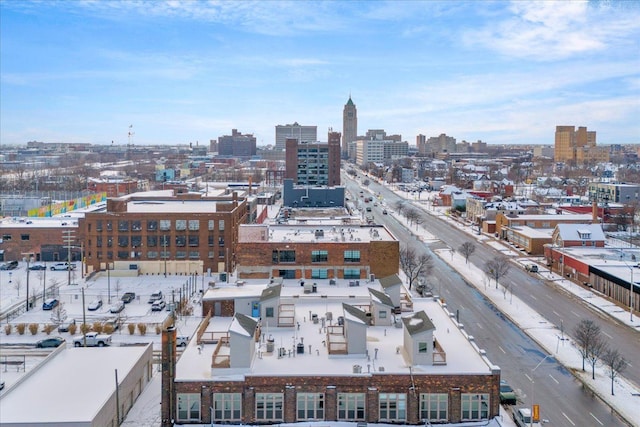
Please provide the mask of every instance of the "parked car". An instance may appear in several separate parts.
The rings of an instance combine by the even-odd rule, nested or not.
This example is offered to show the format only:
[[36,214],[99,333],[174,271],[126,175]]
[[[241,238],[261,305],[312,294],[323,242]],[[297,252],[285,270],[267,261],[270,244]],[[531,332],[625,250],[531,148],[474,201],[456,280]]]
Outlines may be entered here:
[[17,268],[18,266],[18,261],[10,261],[0,265],[0,270],[12,270]]
[[112,319],[104,322],[104,326],[110,326],[112,329],[114,331],[118,330],[120,326],[120,321],[119,323],[117,319]]
[[509,404],[513,405],[517,403],[517,397],[514,391],[507,382],[506,380],[500,380],[500,404]]
[[513,418],[515,422],[518,427],[541,427],[541,424],[538,422],[532,422],[531,417],[531,408],[519,408],[513,411]]
[[154,302],[163,299],[163,295],[161,291],[158,290],[158,291],[153,292],[150,296],[148,303],[152,304]]
[[164,309],[166,305],[165,301],[162,299],[158,300],[157,300],[152,303],[151,311],[160,311]]
[[102,306],[102,300],[98,299],[91,301],[87,307],[88,310],[91,311],[95,311],[101,308]]
[[111,345],[112,336],[108,334],[100,334],[96,332],[89,332],[82,336],[78,337],[73,340],[75,347],[87,346],[88,347],[102,347]]
[[72,320],[68,320],[62,323],[58,326],[58,332],[60,333],[65,332],[69,332],[70,327],[71,325],[75,325],[76,323],[75,319],[70,319]]
[[125,292],[121,298],[121,302],[122,301],[126,304],[127,304],[134,300],[136,295],[134,292]]
[[525,267],[525,269],[529,272],[533,273],[537,273],[538,271],[538,266],[535,264],[527,264]]
[[116,302],[110,306],[109,311],[112,313],[120,313],[125,307],[125,303],[122,301],[118,301]]
[[29,270],[36,271],[42,270],[46,270],[46,269],[45,265],[41,264],[34,264],[29,266]]
[[383,215],[387,215],[388,213],[386,209],[385,208],[382,212]]
[[50,269],[53,271],[67,271],[68,269],[73,270],[77,269],[76,268],[75,264],[70,264],[66,262],[61,262],[63,263],[57,263],[52,265]]
[[38,341],[36,344],[36,348],[55,348],[61,345],[65,342],[65,339],[60,337],[50,337],[52,338],[48,338]]
[[54,298],[50,298],[46,300],[43,303],[42,309],[45,310],[53,310],[59,303],[60,302],[56,299]]

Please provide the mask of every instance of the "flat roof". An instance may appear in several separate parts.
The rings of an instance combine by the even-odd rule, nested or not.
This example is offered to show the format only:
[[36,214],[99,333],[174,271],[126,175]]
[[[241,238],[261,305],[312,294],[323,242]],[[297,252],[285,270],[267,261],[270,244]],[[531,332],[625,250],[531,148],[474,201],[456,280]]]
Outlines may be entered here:
[[[379,225],[339,224],[335,225],[319,224],[301,224],[297,225],[285,224],[262,224],[258,225],[240,225],[239,242],[244,243],[264,241],[269,242],[327,243],[332,242],[361,242],[365,243],[375,241],[395,241],[396,239],[386,227]],[[264,234],[254,232],[261,228],[266,231]]]
[[230,203],[231,201],[192,200],[136,200],[127,202],[127,212],[132,213],[211,213],[216,212],[217,203]]
[[[370,358],[365,354],[329,355],[325,341],[328,337],[322,327],[322,319],[317,323],[312,322],[312,315],[327,319],[327,313],[331,313],[332,325],[338,325],[338,317],[347,315],[341,305],[363,306],[370,304],[369,286],[378,290],[382,290],[378,281],[369,282],[361,280],[359,286],[350,286],[347,282],[330,285],[328,280],[309,280],[317,285],[317,293],[305,294],[299,280],[284,280],[281,291],[280,304],[290,304],[295,308],[294,327],[262,327],[262,335],[252,365],[246,368],[211,369],[211,361],[216,344],[201,344],[199,349],[195,339],[190,342],[177,363],[176,381],[242,381],[248,376],[344,376],[382,374],[408,374],[410,365],[402,352],[396,349],[404,347],[404,329],[393,326],[368,326],[366,333],[367,348]],[[490,374],[496,367],[483,357],[464,332],[459,329],[453,317],[440,303],[432,298],[413,298],[414,310],[397,316],[401,325],[400,317],[411,316],[422,310],[435,326],[434,336],[446,353],[446,365],[415,365],[411,367],[414,374]],[[232,317],[212,317],[207,328],[208,332],[227,333],[232,322]],[[274,340],[275,352],[266,353],[266,337]],[[304,345],[304,354],[296,354],[295,347],[302,341]],[[362,374],[353,374],[353,365],[361,365]],[[278,357],[278,348],[285,348],[285,357]],[[253,285],[245,283],[244,288]]]
[[91,422],[103,406],[115,391],[115,369],[119,371],[119,381],[123,380],[147,350],[147,345],[127,347],[78,348],[60,348],[52,353],[38,368],[0,396],[0,424],[8,423],[53,424],[61,425],[65,424]]

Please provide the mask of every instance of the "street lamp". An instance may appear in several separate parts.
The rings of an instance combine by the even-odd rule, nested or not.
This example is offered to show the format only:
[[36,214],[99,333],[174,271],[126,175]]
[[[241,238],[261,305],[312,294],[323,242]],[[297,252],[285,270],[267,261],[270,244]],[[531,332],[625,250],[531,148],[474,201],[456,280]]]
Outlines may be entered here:
[[552,357],[552,354],[548,354],[532,369],[531,370],[531,378],[529,378],[532,384],[531,406],[530,421],[530,427],[533,427],[534,411],[534,387],[535,383],[533,378],[534,376],[534,372],[547,358]]

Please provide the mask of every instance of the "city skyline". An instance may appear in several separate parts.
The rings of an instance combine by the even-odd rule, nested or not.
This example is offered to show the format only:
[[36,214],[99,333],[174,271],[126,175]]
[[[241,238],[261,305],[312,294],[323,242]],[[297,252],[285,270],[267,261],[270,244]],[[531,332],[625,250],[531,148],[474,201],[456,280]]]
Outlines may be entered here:
[[367,129],[383,129],[414,145],[416,135],[436,136],[445,133],[461,141],[483,140],[489,144],[553,144],[556,125],[579,125],[598,131],[598,145],[640,143],[640,61],[640,6],[632,2],[220,2],[157,2],[135,1],[82,2],[4,2],[0,4],[3,25],[0,29],[0,81],[1,145],[22,145],[29,141],[107,144],[205,144],[236,129],[256,137],[258,146],[274,144],[276,124],[293,123],[316,126],[321,136],[330,128],[342,133],[342,110],[350,95],[358,108],[358,134],[363,135]]

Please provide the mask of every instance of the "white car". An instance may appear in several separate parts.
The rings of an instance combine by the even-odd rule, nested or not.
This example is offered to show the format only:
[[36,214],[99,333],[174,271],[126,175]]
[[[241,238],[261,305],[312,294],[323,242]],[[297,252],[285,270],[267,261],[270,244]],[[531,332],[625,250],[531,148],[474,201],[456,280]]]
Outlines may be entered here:
[[125,307],[125,303],[122,301],[118,301],[116,302],[110,306],[109,311],[112,313],[120,313]]
[[60,263],[57,263],[52,265],[50,268],[53,271],[67,271],[68,269],[73,270],[77,269],[76,268],[75,264],[71,264],[64,262]]
[[89,303],[88,307],[86,308],[90,311],[95,311],[101,308],[102,306],[102,300],[98,299],[96,299]]

